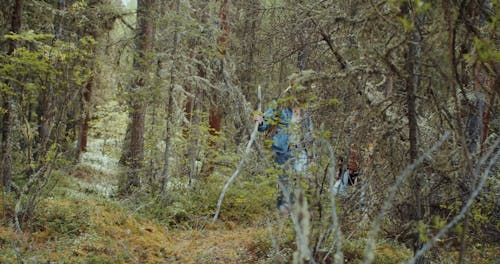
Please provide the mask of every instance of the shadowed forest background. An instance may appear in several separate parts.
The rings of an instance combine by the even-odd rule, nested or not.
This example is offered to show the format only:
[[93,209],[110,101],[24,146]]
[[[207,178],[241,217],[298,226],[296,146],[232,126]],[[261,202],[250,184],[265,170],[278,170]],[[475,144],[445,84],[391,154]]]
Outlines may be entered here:
[[[118,0],[1,0],[0,13],[0,263],[500,263],[500,181],[498,169],[500,150],[498,110],[500,55],[498,48],[499,0],[320,0],[136,0],[125,4]],[[290,217],[280,215],[276,208],[279,169],[273,162],[270,143],[264,134],[255,134],[252,115],[267,108],[289,86],[305,91],[304,105],[313,120],[313,142],[307,173],[290,176],[296,198]],[[333,183],[351,161],[359,166],[359,182],[337,195]]]

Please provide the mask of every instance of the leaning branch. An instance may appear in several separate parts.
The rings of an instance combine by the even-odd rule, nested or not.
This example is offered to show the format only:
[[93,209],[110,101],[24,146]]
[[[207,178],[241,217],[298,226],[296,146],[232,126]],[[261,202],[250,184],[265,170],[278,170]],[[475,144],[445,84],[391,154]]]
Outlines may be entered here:
[[447,140],[451,133],[446,132],[434,146],[429,150],[416,159],[413,163],[407,166],[404,170],[398,177],[395,184],[392,186],[388,196],[385,200],[383,205],[373,224],[368,237],[367,245],[365,249],[364,256],[365,254],[363,263],[366,264],[372,263],[375,257],[375,247],[376,243],[375,240],[378,232],[380,228],[380,224],[385,214],[389,209],[392,205],[392,201],[396,193],[400,186],[407,177],[432,153],[438,149]]
[[[486,182],[491,169],[496,163],[500,155],[500,151],[497,148],[500,142],[500,139],[497,139],[487,154],[483,156],[483,158],[477,167],[479,168],[485,163],[488,158],[492,156],[491,160],[481,176],[480,182],[476,188],[470,196],[465,205],[455,217],[444,227],[431,239],[425,244],[422,247],[410,260],[408,260],[407,264],[414,264],[416,259],[423,255],[428,250],[433,247],[436,242],[463,218],[470,208]],[[496,151],[493,155],[493,152],[496,148]]]
[[119,18],[122,23],[128,28],[132,31],[135,31],[135,27],[134,27],[129,23],[125,20],[123,16],[120,16]]
[[323,31],[321,31],[319,32],[323,39],[325,41],[337,60],[340,65],[341,65],[341,69],[347,69],[348,65],[347,61],[342,57],[338,51],[334,48],[333,43],[331,38],[328,34]]
[[[335,201],[335,181],[334,179],[336,171],[335,164],[335,156],[333,148],[326,140],[322,140],[328,149],[330,164],[328,167],[329,191],[332,214],[333,224],[332,228],[334,231],[335,239],[334,246],[336,247],[336,251],[334,255],[334,263],[342,263],[344,258],[343,259],[342,246],[342,235],[340,227],[340,223],[338,218],[336,206]],[[323,260],[325,262],[327,257],[330,253],[330,250],[325,256]]]
[[[240,172],[245,160],[249,153],[257,134],[259,123],[257,120],[256,122],[249,141],[247,145],[243,156],[239,163],[237,168],[233,174],[226,183],[222,191],[218,200],[217,207],[215,214],[213,218],[213,222],[217,221],[220,210],[225,194],[229,186],[234,180],[239,173]],[[261,88],[262,87],[258,86],[258,90],[259,106],[258,108],[259,112],[262,111],[262,103]]]

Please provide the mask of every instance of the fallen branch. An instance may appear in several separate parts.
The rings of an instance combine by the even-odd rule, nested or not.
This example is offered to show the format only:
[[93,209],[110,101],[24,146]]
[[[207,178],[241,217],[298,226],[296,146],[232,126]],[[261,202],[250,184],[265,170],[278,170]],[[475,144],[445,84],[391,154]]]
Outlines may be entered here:
[[[256,121],[254,128],[250,137],[250,139],[246,147],[244,154],[239,163],[237,168],[233,174],[226,183],[221,193],[217,204],[217,208],[215,214],[213,218],[213,222],[217,221],[221,206],[226,192],[229,186],[234,180],[239,173],[245,160],[249,153],[257,134],[259,123],[260,122]],[[261,88],[262,87],[258,86],[258,94],[259,102],[258,111],[261,112],[262,110],[262,103]]]

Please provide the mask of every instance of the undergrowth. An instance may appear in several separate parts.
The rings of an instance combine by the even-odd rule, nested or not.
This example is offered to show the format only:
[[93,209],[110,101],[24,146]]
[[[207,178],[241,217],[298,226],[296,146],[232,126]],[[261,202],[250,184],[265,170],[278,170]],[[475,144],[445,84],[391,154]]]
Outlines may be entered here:
[[[294,228],[289,218],[279,216],[275,209],[276,182],[270,177],[255,175],[244,175],[229,188],[222,206],[220,218],[215,224],[211,221],[221,189],[227,179],[216,174],[188,185],[181,181],[174,182],[167,195],[163,196],[144,190],[124,199],[102,190],[98,185],[107,186],[105,179],[110,177],[85,166],[74,169],[58,179],[55,187],[48,197],[41,201],[31,222],[24,225],[23,232],[17,232],[12,222],[14,212],[15,198],[3,191],[0,202],[0,211],[2,215],[0,229],[0,263],[289,263],[296,248]],[[342,249],[347,263],[358,263],[363,257],[367,229],[359,224],[343,227],[345,236]],[[401,263],[412,255],[412,251],[397,241],[380,239],[377,243],[375,263]],[[470,253],[478,263],[487,263],[493,255],[499,257],[494,247],[482,245],[473,247]],[[437,255],[433,258],[443,263],[457,257],[453,252],[434,251]],[[314,255],[320,260],[327,254],[332,241]],[[339,205],[339,212],[345,211]]]
[[[212,175],[189,184],[181,179],[171,183],[172,187],[169,190],[166,195],[151,193],[147,190],[137,193],[130,199],[129,208],[142,214],[158,220],[167,225],[172,227],[195,228],[199,228],[204,226],[211,221],[216,209],[216,204],[222,189],[227,179],[219,175]],[[268,215],[274,206],[275,196],[275,182],[264,176],[257,176],[250,178],[244,179],[233,184],[228,190],[224,199],[221,211],[220,219],[224,222],[235,222],[246,225],[262,221],[264,216]]]

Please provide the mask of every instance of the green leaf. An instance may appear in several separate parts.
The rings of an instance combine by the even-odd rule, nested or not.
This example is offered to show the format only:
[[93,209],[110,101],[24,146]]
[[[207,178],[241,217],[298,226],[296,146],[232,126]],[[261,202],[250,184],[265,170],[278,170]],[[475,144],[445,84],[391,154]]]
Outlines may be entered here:
[[414,30],[415,28],[412,22],[410,21],[409,20],[407,16],[402,16],[404,17],[399,17],[399,20],[401,24],[402,24],[405,31],[410,32]]

